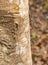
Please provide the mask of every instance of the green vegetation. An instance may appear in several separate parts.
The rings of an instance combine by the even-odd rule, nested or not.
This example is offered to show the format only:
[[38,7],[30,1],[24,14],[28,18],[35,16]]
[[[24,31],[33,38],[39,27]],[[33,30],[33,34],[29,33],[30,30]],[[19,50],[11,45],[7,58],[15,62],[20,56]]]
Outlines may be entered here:
[[36,38],[36,33],[34,32],[32,32],[32,38]]
[[48,9],[48,4],[47,0],[43,0],[42,5],[43,8]]
[[33,59],[37,56],[35,54],[32,54],[32,59]]

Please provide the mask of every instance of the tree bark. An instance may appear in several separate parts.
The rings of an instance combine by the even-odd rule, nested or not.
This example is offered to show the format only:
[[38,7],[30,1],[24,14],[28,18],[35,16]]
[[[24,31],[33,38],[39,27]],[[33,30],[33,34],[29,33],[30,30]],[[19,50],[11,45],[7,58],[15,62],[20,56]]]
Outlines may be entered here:
[[[1,62],[0,65],[4,64],[2,65],[32,65],[31,49],[30,38],[30,32],[29,17],[29,9],[28,0],[10,0],[6,1],[8,0],[2,0],[4,1],[0,0],[0,5],[1,3],[0,8],[0,17],[1,15],[0,20],[0,32],[1,30],[0,35],[0,44],[2,45],[2,42],[4,42],[3,44],[4,46],[5,44],[6,48],[3,46],[3,49],[2,47],[1,45],[2,50],[3,50],[4,47],[4,51],[2,53],[1,50],[0,48],[0,53],[4,55],[3,56],[4,57],[5,54],[5,58],[2,60],[2,62],[0,58],[0,61]],[[2,58],[2,56],[0,56],[0,57],[1,58]],[[3,41],[7,41],[7,42],[5,42]],[[7,35],[7,40],[6,38]],[[9,43],[8,41],[9,40]]]

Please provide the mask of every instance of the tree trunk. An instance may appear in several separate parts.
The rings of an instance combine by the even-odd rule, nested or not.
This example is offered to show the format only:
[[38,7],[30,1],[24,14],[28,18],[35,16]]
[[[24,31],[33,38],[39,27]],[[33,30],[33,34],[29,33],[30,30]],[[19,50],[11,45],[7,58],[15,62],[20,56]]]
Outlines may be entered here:
[[[0,65],[4,64],[2,65],[32,65],[31,49],[30,40],[30,33],[29,18],[29,11],[28,0],[7,0],[9,1],[5,0],[0,0],[0,5],[1,3],[0,8],[1,6],[0,11],[0,16],[1,14],[0,21],[0,26],[1,32],[0,33],[1,42],[2,42],[3,42],[4,46],[5,44],[6,48],[4,47],[3,46],[4,50],[2,53],[1,51],[0,49],[0,53],[3,54],[4,59],[1,61],[1,58],[0,60],[1,64],[0,62]],[[6,42],[4,42],[5,39],[7,42]],[[2,37],[1,35],[2,33],[3,35]],[[8,36],[7,39],[6,38],[6,36]],[[10,41],[8,43],[8,41],[6,40],[8,40]],[[5,58],[4,56],[5,54]],[[3,60],[3,64],[2,62]],[[3,40],[2,39],[3,37]],[[2,43],[1,43],[0,44],[2,44]],[[2,49],[2,46],[1,47]]]

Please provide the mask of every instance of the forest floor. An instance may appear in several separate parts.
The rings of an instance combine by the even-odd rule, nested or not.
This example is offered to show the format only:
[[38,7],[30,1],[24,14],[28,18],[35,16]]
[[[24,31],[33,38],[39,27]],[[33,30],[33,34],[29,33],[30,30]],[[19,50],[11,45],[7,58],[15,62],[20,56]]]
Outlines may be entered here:
[[32,57],[33,65],[48,65],[48,0],[29,0],[29,6],[30,4],[29,8],[30,12],[29,11],[30,15],[29,13],[30,19],[30,23],[31,37],[31,43]]

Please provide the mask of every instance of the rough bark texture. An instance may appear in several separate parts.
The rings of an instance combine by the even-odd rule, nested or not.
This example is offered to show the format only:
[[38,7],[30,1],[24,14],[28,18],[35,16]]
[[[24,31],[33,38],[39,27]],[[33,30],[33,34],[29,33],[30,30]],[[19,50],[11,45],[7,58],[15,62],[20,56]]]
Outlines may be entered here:
[[30,39],[30,33],[29,22],[29,18],[28,15],[29,17],[28,13],[29,9],[28,11],[28,0],[12,0],[14,1],[10,0],[0,0],[0,65],[32,65],[31,54]]

